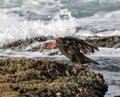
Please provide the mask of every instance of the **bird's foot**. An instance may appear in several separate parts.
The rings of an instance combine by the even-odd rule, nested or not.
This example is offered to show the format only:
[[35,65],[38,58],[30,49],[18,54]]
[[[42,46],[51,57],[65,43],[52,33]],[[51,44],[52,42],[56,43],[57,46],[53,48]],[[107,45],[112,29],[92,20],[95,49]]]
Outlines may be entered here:
[[79,67],[77,66],[81,66],[81,64],[76,63],[72,63],[72,66]]
[[74,66],[79,67],[77,66],[81,66],[81,64],[74,64]]
[[72,63],[72,66],[81,68],[82,69],[90,69],[88,67],[83,65],[79,63]]

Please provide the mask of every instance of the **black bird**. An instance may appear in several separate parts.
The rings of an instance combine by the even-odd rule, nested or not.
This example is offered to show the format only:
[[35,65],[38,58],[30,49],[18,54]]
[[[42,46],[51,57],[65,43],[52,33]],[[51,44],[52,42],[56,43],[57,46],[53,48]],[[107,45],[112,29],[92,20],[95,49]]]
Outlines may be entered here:
[[61,53],[67,57],[71,60],[73,64],[83,64],[88,63],[99,64],[99,63],[91,59],[84,55],[85,54],[95,53],[94,52],[95,50],[99,50],[98,47],[93,44],[81,39],[69,36],[65,36],[67,37],[58,37],[54,42],[47,46],[47,48],[51,48],[52,46],[57,45],[57,46],[61,52]]

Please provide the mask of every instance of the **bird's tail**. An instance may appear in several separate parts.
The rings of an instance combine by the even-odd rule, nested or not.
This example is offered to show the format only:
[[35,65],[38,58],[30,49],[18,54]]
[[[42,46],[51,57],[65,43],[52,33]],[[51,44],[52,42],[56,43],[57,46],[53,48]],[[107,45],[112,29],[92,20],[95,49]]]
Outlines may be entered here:
[[91,59],[90,58],[90,62],[94,64],[101,65],[99,63]]
[[91,63],[99,65],[99,63],[85,56],[84,55],[85,59],[84,57],[85,60],[83,60],[87,63]]

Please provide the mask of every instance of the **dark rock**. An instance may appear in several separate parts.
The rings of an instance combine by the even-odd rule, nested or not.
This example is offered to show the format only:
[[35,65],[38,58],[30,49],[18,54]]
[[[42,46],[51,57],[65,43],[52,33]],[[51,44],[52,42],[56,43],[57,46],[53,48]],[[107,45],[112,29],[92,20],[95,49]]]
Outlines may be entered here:
[[120,36],[94,36],[86,38],[86,41],[90,42],[98,46],[103,47],[110,47],[110,48],[112,47],[116,48],[120,48]]
[[48,39],[44,36],[39,36],[41,37],[37,37],[28,39],[29,38],[24,39],[20,40],[22,39],[16,41],[5,44],[1,47],[0,48],[9,49],[7,48],[16,49],[20,49],[24,48],[30,44],[31,44],[36,41],[38,42],[42,42],[47,40]]
[[116,97],[120,97],[120,95],[116,95],[118,96],[113,96]]
[[[39,37],[31,38],[27,39],[29,38],[24,39],[16,40],[18,41],[10,42],[5,44],[0,47],[2,49],[10,49],[18,51],[31,51],[31,52],[35,51],[44,52],[44,50],[47,50],[47,45],[51,43],[49,40],[53,40],[55,38],[51,36],[45,37],[46,36],[41,36]],[[56,55],[60,52],[56,51],[54,52],[50,52],[49,55],[53,56],[51,55]],[[38,45],[33,45],[36,44]],[[55,46],[54,48],[56,48]]]

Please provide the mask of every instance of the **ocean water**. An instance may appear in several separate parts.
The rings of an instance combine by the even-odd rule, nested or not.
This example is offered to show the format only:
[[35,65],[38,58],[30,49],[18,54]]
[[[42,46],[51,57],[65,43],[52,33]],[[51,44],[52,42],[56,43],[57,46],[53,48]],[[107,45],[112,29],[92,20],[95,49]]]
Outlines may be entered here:
[[[90,36],[95,35],[120,35],[120,0],[69,0],[0,0],[0,22],[1,20],[0,27],[0,43],[1,45],[9,41],[13,41],[26,38],[35,37],[42,35],[47,36],[54,36],[54,37],[70,35],[76,35],[82,37]],[[76,30],[79,29],[81,30]]]
[[[92,36],[96,35],[101,36],[105,36],[120,35],[120,0],[0,0],[0,46],[6,43],[16,41],[16,40],[29,38],[41,36],[51,36],[55,37],[62,36],[77,36],[81,38],[84,38],[88,36]],[[110,66],[117,66],[117,68],[120,68],[120,49],[108,48],[100,48],[100,52],[96,52],[95,54],[90,55],[90,57],[94,58],[103,64],[98,68],[104,68],[104,64],[113,64]],[[105,79],[109,86],[109,90],[105,97],[113,97],[116,95],[120,95],[120,69],[111,71],[106,69],[98,71],[97,67],[93,67],[94,70],[103,74],[105,78]],[[30,57],[35,58],[33,57],[42,58],[50,58],[54,59],[61,60],[64,58],[66,60],[64,56],[60,56],[60,55],[52,57],[48,56],[47,52],[43,53],[37,52],[23,52],[13,51],[9,49],[8,50],[0,49],[0,54],[1,58],[5,56],[14,57]]]

